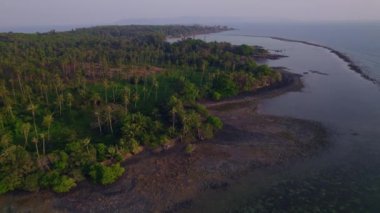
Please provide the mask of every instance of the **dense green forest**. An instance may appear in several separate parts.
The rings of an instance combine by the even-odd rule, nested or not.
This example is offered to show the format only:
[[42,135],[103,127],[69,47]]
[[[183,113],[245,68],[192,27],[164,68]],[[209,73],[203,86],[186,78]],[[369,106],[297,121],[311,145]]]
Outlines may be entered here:
[[268,54],[264,49],[245,45],[235,46],[228,43],[206,42],[193,39],[185,39],[172,43],[165,41],[169,37],[181,37],[204,33],[220,32],[229,29],[224,27],[178,26],[109,26],[74,30],[67,32],[55,32],[30,34],[8,33],[0,33],[0,194],[15,190],[36,191],[40,189],[51,189],[57,192],[67,192],[79,182],[86,179],[105,185],[114,182],[123,174],[125,169],[119,164],[127,158],[143,149],[152,150],[175,143],[185,143],[205,140],[213,137],[214,133],[223,126],[220,119],[209,114],[206,108],[198,102],[202,99],[212,99],[216,101],[236,95],[240,92],[256,90],[281,80],[281,74],[264,65],[257,65],[253,56]]

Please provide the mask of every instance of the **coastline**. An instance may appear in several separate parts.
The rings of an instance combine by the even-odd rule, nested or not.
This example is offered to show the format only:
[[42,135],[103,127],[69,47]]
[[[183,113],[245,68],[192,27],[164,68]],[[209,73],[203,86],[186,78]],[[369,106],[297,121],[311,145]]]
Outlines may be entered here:
[[[278,52],[289,47],[295,47],[304,51],[286,51],[294,62],[272,63],[294,68],[300,75],[296,79],[300,84],[290,83],[252,93],[246,93],[218,102],[206,103],[210,112],[223,116],[225,124],[224,129],[212,140],[195,143],[193,153],[187,153],[185,144],[178,144],[169,150],[161,150],[155,153],[146,150],[123,163],[128,172],[112,185],[101,186],[88,181],[81,182],[74,192],[59,194],[44,190],[34,193],[18,191],[0,196],[0,210],[6,212],[99,212],[105,211],[162,212],[227,211],[235,212],[271,209],[282,211],[296,208],[311,212],[321,206],[328,206],[330,210],[363,210],[377,205],[368,205],[367,195],[373,193],[380,194],[373,187],[372,179],[378,172],[371,171],[372,167],[378,168],[378,147],[374,142],[378,136],[376,128],[378,122],[374,122],[379,114],[376,108],[378,93],[371,93],[370,89],[378,88],[376,84],[370,83],[355,72],[349,71],[350,67],[333,53],[308,44],[302,45],[293,45],[287,42],[276,42],[270,39],[262,39],[278,45],[271,50]],[[303,112],[313,111],[325,107],[331,110],[331,114],[327,113],[327,119],[345,118],[337,124],[342,124],[343,134],[335,134],[341,130],[331,126],[322,119],[302,115]],[[315,103],[308,100],[318,100],[318,91],[323,91],[322,98],[329,97],[329,92],[340,82],[344,82],[342,91],[338,90],[332,102],[322,99],[311,107],[302,103]],[[296,91],[261,106],[259,111],[256,107],[261,100],[284,94],[290,91]],[[286,113],[286,104],[294,102],[293,106],[303,106],[294,113]],[[320,82],[310,85],[308,80],[323,80],[327,85]],[[296,92],[302,89],[301,75],[306,87],[302,93]],[[309,54],[308,49],[314,49],[317,55]],[[300,133],[316,136],[314,140]],[[296,119],[281,116],[283,114],[300,118]],[[326,128],[313,120],[314,119],[326,124]],[[315,60],[319,54],[325,56],[319,60]],[[341,199],[332,199],[331,195],[340,197]],[[256,159],[247,157],[247,155],[255,155]],[[271,116],[271,111],[280,116]],[[303,54],[299,59],[295,53]],[[302,96],[293,100],[291,96]],[[364,102],[352,102],[356,99]],[[321,117],[324,113],[315,113]],[[344,99],[345,95],[353,98]],[[304,140],[312,143],[301,143]],[[259,114],[265,111],[269,114]],[[356,122],[353,126],[350,121]],[[309,65],[304,68],[303,64]]]
[[[162,211],[175,212],[191,208],[193,202],[203,192],[211,191],[226,190],[242,177],[255,170],[280,164],[308,156],[316,152],[326,143],[327,133],[323,126],[317,122],[269,115],[261,115],[256,112],[257,103],[264,99],[280,95],[290,91],[298,91],[302,89],[301,76],[283,71],[286,80],[281,84],[252,93],[243,93],[236,97],[212,104],[212,102],[204,103],[211,113],[220,117],[225,124],[223,129],[211,140],[194,143],[195,150],[189,155],[184,152],[186,144],[179,144],[171,149],[159,153],[143,152],[127,160],[123,165],[126,169],[126,173],[115,183],[108,186],[101,186],[85,181],[79,184],[77,188],[67,194],[56,194],[46,190],[35,193],[15,192],[0,199],[0,205],[8,204],[14,207],[16,211],[71,211],[82,212],[91,211],[122,210],[135,212],[152,211]],[[87,198],[91,193],[91,199]]]
[[290,39],[281,37],[273,36],[266,36],[246,35],[240,35],[243,36],[250,37],[265,38],[269,38],[275,40],[288,42],[297,43],[308,45],[325,49],[329,51],[347,64],[350,69],[351,70],[357,73],[362,77],[367,80],[375,84],[379,85],[380,83],[375,79],[371,77],[363,71],[361,67],[354,62],[351,58],[342,52],[339,51],[333,48],[323,45],[311,42],[300,40]]
[[269,87],[262,88],[256,91],[252,92],[243,92],[233,97],[222,100],[217,102],[209,100],[199,102],[209,108],[220,107],[227,105],[239,104],[239,103],[251,101],[259,101],[263,99],[279,96],[288,92],[295,91],[301,91],[304,86],[301,79],[302,75],[297,74],[287,71],[287,69],[283,67],[274,67],[274,69],[282,74],[282,81],[273,85]]

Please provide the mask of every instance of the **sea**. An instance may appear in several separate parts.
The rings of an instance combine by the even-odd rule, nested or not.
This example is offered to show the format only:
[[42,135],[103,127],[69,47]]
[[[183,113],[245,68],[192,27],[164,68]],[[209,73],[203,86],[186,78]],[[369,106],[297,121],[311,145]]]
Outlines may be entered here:
[[[317,121],[327,129],[329,143],[318,154],[300,159],[294,162],[288,162],[281,166],[252,172],[224,192],[211,193],[194,203],[194,210],[205,211],[226,212],[380,212],[380,141],[380,23],[312,23],[308,24],[292,23],[246,23],[233,25],[236,30],[208,35],[198,36],[198,38],[208,41],[226,41],[237,45],[244,44],[261,46],[275,53],[279,53],[289,57],[276,60],[269,60],[265,63],[275,67],[285,67],[291,72],[302,75],[304,89],[262,101],[257,109],[259,113]],[[361,75],[350,69],[347,63],[327,49],[301,43],[272,39],[276,37],[309,42],[333,48],[346,55],[360,67],[374,82],[364,79]]]
[[327,46],[337,50],[349,56],[354,62],[360,66],[365,73],[380,82],[380,21],[378,22],[361,22],[349,23],[343,22],[321,23],[248,23],[232,24],[232,26],[238,30],[225,33],[236,35],[236,34],[252,36],[264,36],[279,37],[310,42]]

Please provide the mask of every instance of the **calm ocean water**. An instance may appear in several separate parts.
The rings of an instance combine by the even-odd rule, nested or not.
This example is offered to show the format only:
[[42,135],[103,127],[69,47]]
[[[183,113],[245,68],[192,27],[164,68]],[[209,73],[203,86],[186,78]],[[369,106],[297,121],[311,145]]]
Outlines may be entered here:
[[[380,80],[380,71],[378,67],[380,60],[380,33],[379,24],[283,25],[268,25],[247,24],[234,27],[238,30],[198,37],[211,41],[223,41],[239,44],[258,45],[270,50],[281,50],[281,54],[289,56],[278,60],[267,60],[268,65],[286,67],[292,72],[301,74],[305,86],[302,91],[292,92],[270,99],[263,101],[258,108],[259,113],[319,121],[329,130],[329,145],[317,155],[278,167],[256,171],[244,178],[224,193],[217,192],[203,197],[194,205],[197,210],[206,209],[217,212],[234,211],[241,212],[380,212],[380,140],[380,86],[365,79],[350,69],[345,62],[327,50],[322,48],[298,43],[276,40],[259,36],[271,36],[317,43],[334,48],[346,54],[374,79]],[[313,70],[319,71],[325,75],[315,74]]]
[[271,23],[261,24],[237,24],[232,26],[239,30],[237,31],[226,32],[226,34],[232,34],[266,36],[270,36],[281,37],[291,39],[307,41],[328,46],[333,48],[346,54],[366,72],[370,76],[380,82],[380,22],[378,23],[336,23],[324,24],[320,23],[310,24],[275,24]]

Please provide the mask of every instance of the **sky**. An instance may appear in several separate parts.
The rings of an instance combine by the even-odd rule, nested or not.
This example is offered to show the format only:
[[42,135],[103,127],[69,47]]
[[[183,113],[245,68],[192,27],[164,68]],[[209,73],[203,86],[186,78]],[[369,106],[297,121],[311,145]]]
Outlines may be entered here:
[[95,25],[119,23],[122,20],[148,18],[146,19],[159,18],[196,17],[218,17],[235,18],[239,17],[247,20],[268,21],[295,21],[300,22],[337,21],[380,21],[380,0],[0,0],[0,27],[31,26],[44,26],[74,25]]

